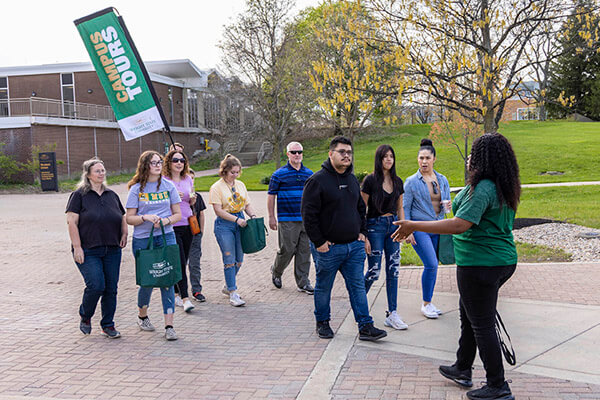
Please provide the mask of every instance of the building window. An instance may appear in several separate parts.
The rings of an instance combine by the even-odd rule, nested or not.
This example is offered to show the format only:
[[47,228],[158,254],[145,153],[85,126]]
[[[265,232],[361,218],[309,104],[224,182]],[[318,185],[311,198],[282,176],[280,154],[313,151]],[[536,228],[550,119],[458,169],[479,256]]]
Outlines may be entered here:
[[208,93],[204,93],[203,103],[204,105],[205,127],[211,129],[219,129],[220,127],[221,111],[220,102],[218,98],[212,94]]
[[538,120],[539,118],[539,109],[536,107],[528,107],[524,108],[518,108],[516,114],[517,120]]
[[75,117],[75,107],[74,82],[72,73],[62,73],[61,76],[61,88],[63,108],[63,116],[68,117]]
[[8,77],[0,77],[0,116],[9,116],[10,112],[8,98]]
[[188,94],[187,99],[188,103],[187,107],[188,111],[188,126],[197,128],[199,126],[198,105],[198,95],[196,91],[192,90],[187,91]]

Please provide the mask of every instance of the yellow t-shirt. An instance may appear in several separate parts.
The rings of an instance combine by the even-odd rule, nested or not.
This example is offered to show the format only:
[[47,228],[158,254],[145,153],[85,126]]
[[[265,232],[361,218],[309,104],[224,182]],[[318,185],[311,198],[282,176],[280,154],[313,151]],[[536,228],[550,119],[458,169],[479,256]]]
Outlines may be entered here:
[[222,209],[230,213],[237,213],[244,210],[246,206],[250,204],[247,190],[244,183],[238,180],[235,180],[233,188],[221,178],[211,186],[209,193],[209,204],[221,204]]

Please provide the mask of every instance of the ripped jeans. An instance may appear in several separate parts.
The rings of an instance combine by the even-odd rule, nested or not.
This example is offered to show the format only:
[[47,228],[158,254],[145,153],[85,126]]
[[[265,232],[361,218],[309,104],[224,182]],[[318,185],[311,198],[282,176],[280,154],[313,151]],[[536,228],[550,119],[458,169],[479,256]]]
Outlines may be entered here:
[[[234,222],[226,220],[220,217],[216,217],[214,224],[214,233],[222,254],[222,259],[224,266],[224,274],[227,290],[231,292],[237,290],[236,277],[242,264],[244,255],[241,243],[241,228]],[[244,220],[243,212],[232,214]]]
[[398,278],[400,263],[400,243],[392,241],[391,234],[396,230],[396,226],[392,222],[397,220],[397,216],[381,216],[376,218],[369,218],[367,221],[368,237],[371,247],[371,254],[367,256],[368,264],[368,269],[365,275],[365,289],[368,292],[374,281],[378,279],[381,271],[382,256],[385,251],[386,275],[386,288],[388,307],[389,312],[396,311],[397,307]]

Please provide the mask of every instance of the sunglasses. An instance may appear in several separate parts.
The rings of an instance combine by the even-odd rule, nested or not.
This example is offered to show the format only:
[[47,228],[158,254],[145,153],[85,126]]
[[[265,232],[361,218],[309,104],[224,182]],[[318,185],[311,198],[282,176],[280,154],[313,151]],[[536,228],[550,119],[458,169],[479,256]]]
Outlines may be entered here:
[[171,161],[173,163],[184,163],[186,162],[185,158],[172,158]]
[[332,150],[336,152],[337,152],[342,156],[349,155],[347,156],[352,156],[353,152],[352,150]]
[[438,194],[438,186],[437,182],[433,181],[432,184],[433,195],[434,194]]
[[302,154],[303,152],[303,150],[290,150],[289,153],[292,154],[296,155],[298,154]]

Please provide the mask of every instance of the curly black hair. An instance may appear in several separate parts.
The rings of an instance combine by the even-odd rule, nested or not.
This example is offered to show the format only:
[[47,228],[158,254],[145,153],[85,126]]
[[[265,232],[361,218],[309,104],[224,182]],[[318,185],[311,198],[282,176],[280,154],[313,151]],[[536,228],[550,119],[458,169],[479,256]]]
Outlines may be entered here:
[[521,189],[519,174],[519,169],[515,154],[509,141],[503,135],[496,133],[491,134],[485,134],[474,141],[471,152],[469,164],[469,171],[470,175],[468,181],[471,186],[471,193],[480,181],[488,179],[495,183],[498,198],[501,204],[505,203],[511,208],[516,211],[520,199]]

